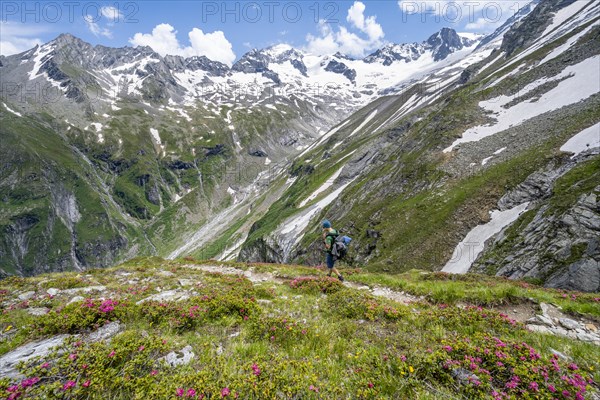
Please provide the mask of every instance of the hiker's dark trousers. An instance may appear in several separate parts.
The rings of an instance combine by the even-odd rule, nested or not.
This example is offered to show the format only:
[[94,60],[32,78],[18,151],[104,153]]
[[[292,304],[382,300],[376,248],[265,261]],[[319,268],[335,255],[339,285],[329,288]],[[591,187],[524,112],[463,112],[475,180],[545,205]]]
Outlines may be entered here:
[[328,269],[333,269],[334,267],[335,260],[334,256],[330,253],[327,253],[326,261]]

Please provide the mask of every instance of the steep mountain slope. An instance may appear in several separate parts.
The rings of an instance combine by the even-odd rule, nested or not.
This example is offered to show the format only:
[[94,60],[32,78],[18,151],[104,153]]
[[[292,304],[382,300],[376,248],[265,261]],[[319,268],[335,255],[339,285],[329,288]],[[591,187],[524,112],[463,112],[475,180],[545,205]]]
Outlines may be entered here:
[[[319,221],[326,216],[353,239],[354,262],[375,269],[394,272],[417,268],[467,271],[474,261],[488,272],[509,276],[534,278],[550,286],[600,291],[600,255],[596,241],[600,231],[597,197],[600,184],[597,173],[600,97],[600,6],[595,2],[550,0],[541,3],[507,31],[502,42],[488,41],[465,60],[464,72],[447,68],[404,88],[403,93],[376,100],[331,131],[325,139],[297,158],[288,172],[297,179],[267,214],[254,225],[239,255],[240,260],[320,263]],[[572,138],[580,147],[565,145]],[[472,229],[490,222],[469,235]],[[562,233],[554,234],[558,225]]]
[[290,184],[280,178],[291,159],[321,138],[327,129],[385,92],[399,91],[405,82],[451,64],[478,45],[476,40],[447,29],[420,46],[418,58],[390,63],[349,59],[343,55],[313,56],[282,45],[247,53],[231,68],[203,57],[162,57],[147,47],[113,49],[102,46],[93,46],[67,34],[21,54],[1,58],[0,155],[3,162],[0,172],[0,266],[4,272],[29,275],[49,270],[106,266],[138,254],[180,255],[200,248],[209,257],[223,250],[219,237],[224,231],[241,228],[236,240],[242,240],[253,224]]

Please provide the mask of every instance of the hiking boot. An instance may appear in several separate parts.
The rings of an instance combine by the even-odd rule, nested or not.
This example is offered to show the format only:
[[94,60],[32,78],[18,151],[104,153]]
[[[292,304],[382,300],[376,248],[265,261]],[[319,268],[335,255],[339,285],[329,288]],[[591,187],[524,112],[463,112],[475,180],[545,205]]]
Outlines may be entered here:
[[342,275],[339,275],[338,278],[340,282],[344,282],[344,279]]

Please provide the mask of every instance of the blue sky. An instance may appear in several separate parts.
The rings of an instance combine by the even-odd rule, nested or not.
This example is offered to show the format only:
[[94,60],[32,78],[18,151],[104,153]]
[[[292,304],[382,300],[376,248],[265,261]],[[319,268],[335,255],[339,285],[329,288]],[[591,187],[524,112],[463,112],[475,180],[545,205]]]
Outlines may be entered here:
[[446,25],[462,32],[490,33],[528,1],[506,0],[489,1],[471,0],[460,1],[456,0],[316,1],[89,1],[51,1],[25,2],[4,0],[0,6],[0,52],[6,55],[26,50],[39,43],[47,42],[61,33],[70,33],[90,43],[116,47],[139,45],[149,45],[160,54],[201,55],[230,64],[252,48],[261,48],[280,43],[286,43],[298,48],[321,54],[339,51],[359,58],[388,43],[420,42]]

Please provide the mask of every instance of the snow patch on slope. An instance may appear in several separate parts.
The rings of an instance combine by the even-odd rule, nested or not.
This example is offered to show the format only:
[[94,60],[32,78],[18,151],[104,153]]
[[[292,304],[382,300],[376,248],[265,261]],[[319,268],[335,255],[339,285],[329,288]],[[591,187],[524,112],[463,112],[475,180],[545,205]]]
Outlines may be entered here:
[[45,45],[47,46],[42,46],[37,49],[35,53],[34,60],[34,64],[32,70],[28,72],[29,78],[30,81],[35,79],[39,73],[40,69],[47,60],[42,61],[46,56],[54,50],[54,46]]
[[575,1],[568,6],[561,9],[554,15],[552,23],[545,29],[541,36],[542,38],[546,36],[559,27],[570,18],[576,14],[589,4],[588,1]]
[[150,132],[153,138],[156,143],[156,144],[161,145],[161,138],[160,138],[158,130],[154,128],[150,128]]
[[349,136],[348,137],[348,138],[352,136],[361,130],[374,118],[378,111],[376,108]]
[[[552,79],[568,78],[559,83],[555,88],[543,94],[541,98],[524,101],[507,109],[501,107],[515,98],[511,96],[502,96],[486,101],[480,102],[479,106],[496,114],[497,122],[486,126],[478,126],[465,131],[460,139],[456,140],[452,145],[442,151],[448,153],[461,143],[476,142],[484,138],[518,125],[532,118],[547,112],[559,109],[565,106],[584,100],[600,91],[600,56],[595,56],[575,65],[566,68]],[[546,77],[526,86],[531,91],[549,81]]]
[[8,111],[20,117],[22,117],[22,114],[18,112],[13,110],[10,108],[4,103],[2,103],[3,105],[6,109]]
[[[535,43],[526,50],[520,53],[510,62],[497,71],[496,74],[500,74],[505,70],[524,59],[541,48],[547,45],[549,41],[558,39],[559,37],[569,33],[578,26],[597,17],[598,13],[600,9],[600,5],[593,2],[587,2],[579,0],[562,10],[562,16],[555,17],[554,23],[546,29],[546,33],[538,38]],[[496,85],[506,78],[520,73],[524,73],[533,67],[523,65],[507,74],[506,73],[488,86],[491,87]],[[570,15],[571,17],[578,12],[579,14],[571,19],[565,16],[569,13],[575,13]],[[556,23],[561,20],[560,24],[562,24],[561,29],[555,29],[559,27]],[[588,7],[581,7],[582,4],[591,6]],[[555,32],[550,36],[550,31]],[[577,7],[575,3],[581,3]],[[546,58],[543,62],[548,61]]]
[[330,178],[326,180],[324,184],[317,189],[308,197],[300,203],[299,208],[302,208],[311,201],[318,197],[318,195],[322,193],[332,186],[335,181],[339,176],[343,170],[344,166],[340,167]]
[[572,158],[585,151],[589,149],[600,148],[600,123],[595,124],[595,125],[588,128],[577,134],[570,139],[562,146],[561,146],[560,150],[565,152],[574,153]]
[[350,120],[349,119],[344,122],[336,127],[333,128],[324,135],[323,135],[319,141],[314,143],[306,148],[301,154],[296,157],[300,158],[301,157],[309,151],[323,143],[332,136],[338,131],[350,122]]
[[577,34],[570,38],[567,42],[560,46],[555,49],[546,56],[540,63],[540,65],[545,63],[557,57],[566,51],[582,37],[584,36],[591,30],[600,24],[600,20],[588,27],[578,34]]
[[309,208],[308,211],[288,222],[284,223],[284,227],[281,231],[281,234],[286,235],[290,235],[297,238],[298,242],[302,237],[301,233],[307,228],[310,221],[316,214],[335,200],[347,186],[353,182],[351,181],[343,185],[333,192]]
[[443,268],[442,272],[462,274],[467,273],[472,264],[483,250],[486,241],[493,236],[512,223],[526,210],[529,203],[527,202],[508,210],[504,211],[495,210],[490,213],[491,219],[488,223],[478,226],[471,230],[463,240],[456,247],[452,257]]

